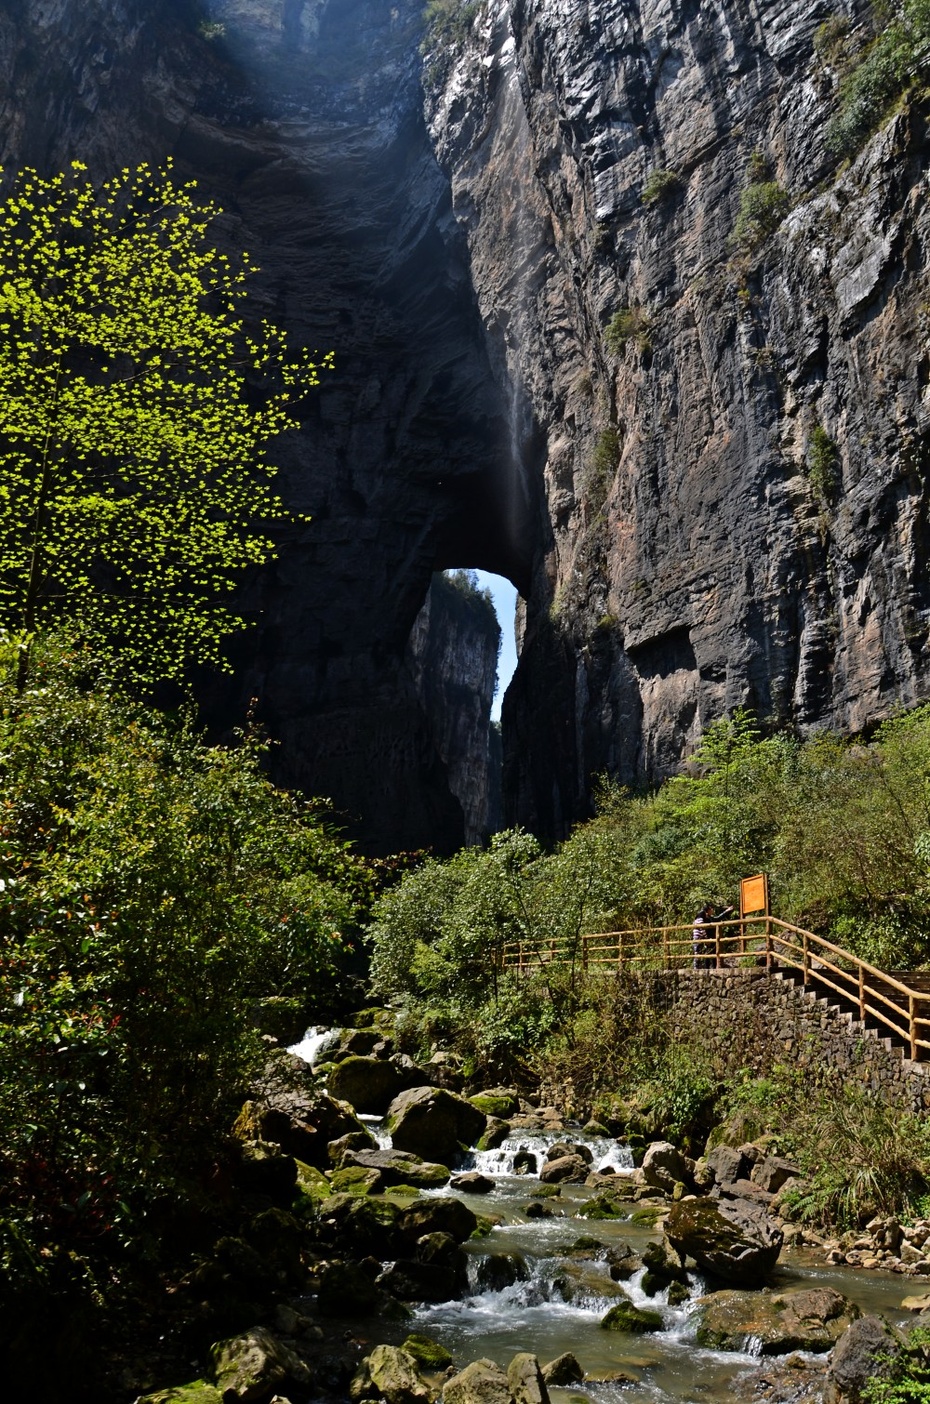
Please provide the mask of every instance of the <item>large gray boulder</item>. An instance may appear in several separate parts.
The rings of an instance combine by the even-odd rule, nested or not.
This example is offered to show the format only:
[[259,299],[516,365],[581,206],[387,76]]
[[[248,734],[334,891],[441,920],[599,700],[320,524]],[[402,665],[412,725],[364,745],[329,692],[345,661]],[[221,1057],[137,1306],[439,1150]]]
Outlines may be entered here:
[[375,1149],[376,1150],[347,1151],[343,1158],[343,1165],[379,1171],[386,1186],[409,1185],[419,1189],[437,1188],[449,1183],[450,1173],[448,1167],[423,1160],[419,1157],[404,1151]]
[[777,1194],[789,1180],[800,1176],[801,1172],[799,1167],[786,1159],[776,1156],[768,1156],[754,1166],[750,1176],[751,1180],[763,1190],[773,1195]]
[[673,1193],[676,1183],[690,1183],[690,1177],[684,1157],[670,1142],[657,1142],[649,1145],[645,1153],[641,1169],[645,1183],[669,1194]]
[[477,1216],[461,1201],[453,1197],[441,1197],[417,1199],[400,1213],[398,1223],[399,1232],[406,1241],[415,1242],[425,1235],[436,1233],[446,1233],[457,1242],[463,1242],[468,1239],[478,1226]]
[[427,1404],[431,1394],[428,1384],[421,1376],[417,1361],[405,1349],[387,1345],[379,1345],[363,1361],[351,1383],[349,1393],[353,1402],[370,1399],[384,1399],[389,1404]]
[[720,1200],[686,1198],[672,1205],[665,1227],[666,1237],[683,1259],[691,1256],[701,1269],[724,1281],[747,1287],[762,1285],[777,1262],[783,1243],[783,1232],[763,1211],[745,1200]]
[[329,1075],[328,1084],[332,1095],[349,1103],[358,1113],[383,1115],[404,1085],[404,1077],[393,1064],[370,1056],[352,1055],[345,1058],[334,1067]]
[[749,1168],[747,1158],[742,1151],[726,1145],[719,1145],[706,1155],[706,1167],[711,1174],[714,1182],[720,1185],[729,1185],[740,1179],[746,1178]]
[[811,1288],[777,1294],[768,1292],[728,1290],[715,1293],[700,1300],[696,1314],[698,1344],[709,1349],[743,1352],[751,1341],[757,1342],[762,1355],[776,1355],[798,1350],[822,1353],[831,1349],[861,1313],[856,1305],[831,1288]]
[[528,1353],[520,1353],[511,1360],[507,1370],[507,1380],[513,1404],[549,1404],[549,1393],[537,1357]]
[[387,1126],[394,1148],[410,1152],[425,1159],[452,1165],[462,1150],[473,1145],[484,1132],[487,1122],[486,1115],[461,1097],[442,1088],[418,1087],[400,1093],[391,1103],[388,1111]]
[[828,1370],[823,1404],[863,1404],[863,1395],[867,1381],[889,1377],[893,1360],[900,1355],[902,1347],[900,1340],[883,1321],[874,1316],[863,1316],[852,1323],[836,1345]]
[[456,1375],[447,1381],[442,1390],[442,1404],[512,1404],[509,1381],[504,1370],[489,1359],[483,1358],[472,1362]]
[[587,1178],[589,1172],[587,1162],[580,1156],[573,1154],[568,1154],[552,1160],[547,1160],[540,1171],[539,1178],[543,1184],[555,1184],[570,1183],[583,1184]]

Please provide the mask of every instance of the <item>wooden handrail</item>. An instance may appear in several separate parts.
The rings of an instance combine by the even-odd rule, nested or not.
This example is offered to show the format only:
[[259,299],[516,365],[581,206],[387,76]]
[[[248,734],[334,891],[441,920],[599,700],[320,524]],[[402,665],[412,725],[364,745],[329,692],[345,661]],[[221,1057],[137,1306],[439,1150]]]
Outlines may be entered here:
[[[818,935],[772,916],[731,918],[708,925],[708,935],[695,937],[693,923],[586,933],[576,939],[528,938],[503,944],[502,965],[524,972],[535,966],[565,963],[580,956],[582,968],[612,966],[618,971],[648,958],[655,969],[673,969],[694,964],[696,968],[721,968],[744,959],[763,957],[766,971],[785,966],[801,971],[805,986],[821,985],[858,1007],[860,1021],[869,1015],[907,1044],[912,1060],[930,1050],[930,1037],[921,1038],[918,1032],[930,1032],[930,1018],[920,1012],[921,1001],[930,1005],[930,993],[915,988]],[[889,991],[903,998],[890,997]]]

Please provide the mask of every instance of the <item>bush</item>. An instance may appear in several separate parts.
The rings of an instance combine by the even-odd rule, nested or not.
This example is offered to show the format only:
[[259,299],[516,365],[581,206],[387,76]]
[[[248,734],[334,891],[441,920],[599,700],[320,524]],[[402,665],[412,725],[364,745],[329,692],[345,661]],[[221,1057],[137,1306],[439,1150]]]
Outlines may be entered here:
[[827,141],[838,156],[852,157],[887,115],[898,99],[913,85],[924,80],[930,61],[930,3],[926,0],[904,0],[894,20],[883,28],[860,61],[844,80],[841,89],[840,108],[829,129]]
[[753,252],[778,228],[788,211],[790,202],[787,192],[776,181],[761,181],[747,186],[741,194],[739,211],[734,229],[734,243],[745,252]]
[[651,171],[645,183],[640,197],[643,204],[650,206],[660,203],[667,196],[677,190],[680,184],[680,179],[676,171],[665,169],[659,169]]
[[466,39],[474,20],[481,8],[480,0],[428,0],[424,13],[424,19],[429,28],[431,36],[440,41],[450,44],[462,43]]
[[605,343],[609,352],[616,357],[622,356],[628,342],[632,339],[641,353],[646,353],[651,349],[650,330],[651,323],[648,314],[641,307],[622,307],[613,315],[605,331]]
[[809,481],[817,497],[826,502],[834,497],[839,485],[839,455],[837,446],[822,425],[818,424],[814,427],[809,440],[807,463]]

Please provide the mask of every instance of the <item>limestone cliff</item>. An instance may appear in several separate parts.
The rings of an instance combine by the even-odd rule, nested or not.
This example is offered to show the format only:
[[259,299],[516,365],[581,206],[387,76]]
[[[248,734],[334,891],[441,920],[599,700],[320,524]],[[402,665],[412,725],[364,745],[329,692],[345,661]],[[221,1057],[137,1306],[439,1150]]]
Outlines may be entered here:
[[[928,661],[926,109],[904,105],[839,176],[824,144],[840,76],[812,42],[817,26],[838,10],[861,32],[865,0],[492,0],[459,8],[457,25],[420,58],[422,0],[8,0],[0,10],[0,161],[56,169],[77,154],[97,173],[169,154],[229,211],[220,233],[260,262],[254,305],[285,323],[299,342],[337,351],[337,372],[308,404],[303,429],[281,445],[283,495],[313,522],[282,533],[278,563],[248,584],[242,599],[260,626],[237,650],[234,686],[204,691],[218,726],[240,717],[250,695],[276,738],[280,778],[334,796],[370,849],[455,845],[465,828],[429,707],[409,665],[408,640],[435,571],[470,564],[511,576],[525,600],[522,659],[503,711],[507,814],[551,835],[587,811],[593,773],[652,778],[674,766],[709,720],[740,702],[789,725],[858,728],[929,692]],[[743,191],[755,180],[785,194],[762,239],[733,243]]]
[[[495,362],[504,367],[526,470],[546,485],[547,533],[537,539],[522,659],[504,710],[505,790],[510,814],[551,833],[585,810],[592,774],[605,769],[626,779],[668,772],[711,718],[742,702],[780,723],[856,729],[928,694],[927,453],[928,418],[926,110],[904,107],[839,176],[824,139],[837,102],[838,74],[812,43],[818,26],[837,11],[850,20],[853,45],[868,5],[781,0],[748,6],[740,0],[488,0],[459,45],[433,46],[428,104],[431,134],[452,183],[454,210],[469,242],[472,277]],[[765,238],[733,241],[743,191],[752,183],[774,186],[784,218]]]
[[499,784],[494,773],[501,761],[492,740],[491,711],[494,696],[501,632],[491,599],[463,572],[435,575],[427,599],[416,620],[408,645],[408,662],[423,711],[432,723],[435,746],[448,774],[450,789],[463,808],[466,844],[479,844],[500,827]]

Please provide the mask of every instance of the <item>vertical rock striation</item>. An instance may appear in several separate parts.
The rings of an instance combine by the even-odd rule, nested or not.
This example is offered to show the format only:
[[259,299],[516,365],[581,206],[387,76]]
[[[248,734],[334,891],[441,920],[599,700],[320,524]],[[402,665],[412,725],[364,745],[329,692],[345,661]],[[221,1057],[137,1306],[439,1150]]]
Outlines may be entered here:
[[[592,774],[605,769],[625,780],[667,774],[712,718],[740,703],[777,723],[857,729],[928,694],[927,453],[928,422],[926,109],[916,103],[899,111],[839,176],[825,143],[840,76],[813,46],[816,28],[836,10],[848,17],[855,44],[869,6],[796,0],[702,5],[681,0],[487,0],[463,45],[433,49],[428,100],[429,131],[452,183],[455,214],[468,239],[473,280],[494,363],[503,369],[527,472],[545,483],[548,523],[537,538],[522,660],[504,710],[505,788],[510,814],[551,835],[586,811]],[[776,209],[764,238],[734,239],[743,190],[767,184]]]

